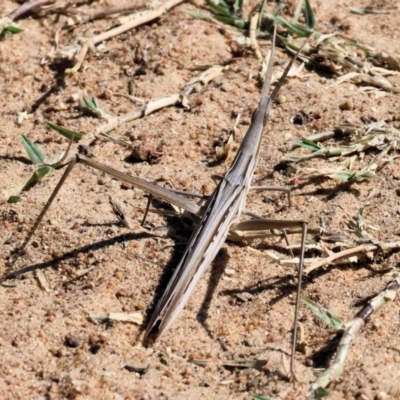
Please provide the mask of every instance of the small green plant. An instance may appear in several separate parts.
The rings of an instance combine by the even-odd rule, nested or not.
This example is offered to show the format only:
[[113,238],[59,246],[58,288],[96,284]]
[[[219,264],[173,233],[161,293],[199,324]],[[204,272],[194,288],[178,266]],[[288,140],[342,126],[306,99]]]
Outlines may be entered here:
[[[36,170],[32,174],[25,183],[17,187],[10,189],[7,201],[10,203],[14,203],[20,201],[20,193],[29,189],[37,183],[43,180],[46,175],[64,163],[67,152],[59,156],[54,160],[49,160],[41,149],[25,135],[21,135],[22,143],[27,154],[32,163],[38,166]],[[68,139],[71,143],[74,141],[78,141],[82,138],[82,134],[69,130],[47,121],[46,124],[61,135]]]
[[0,40],[6,38],[4,37],[8,34],[17,34],[23,31],[23,30],[13,25],[13,20],[8,17],[2,17],[4,18],[0,18]]
[[[231,32],[241,35],[248,34],[250,41],[243,41],[243,37],[238,39],[239,43],[250,43],[258,59],[256,39],[271,39],[271,24],[275,23],[283,28],[277,35],[277,43],[292,53],[298,51],[300,46],[296,37],[311,37],[319,45],[313,48],[308,45],[301,50],[301,60],[308,63],[315,69],[319,69],[338,78],[336,84],[340,84],[346,81],[350,81],[357,85],[361,84],[375,87],[376,89],[398,94],[400,93],[400,87],[391,83],[385,76],[390,76],[389,71],[400,71],[400,56],[382,49],[375,49],[354,39],[335,33],[327,34],[316,31],[317,19],[311,6],[310,0],[299,0],[295,9],[293,18],[289,20],[280,15],[284,6],[280,3],[272,13],[264,13],[265,0],[263,1],[257,12],[250,16],[250,22],[244,19],[242,13],[243,2],[239,0],[230,5],[224,0],[205,0],[206,5],[210,8],[211,15],[194,11],[188,13],[194,17],[212,22],[216,20],[232,27]],[[257,25],[251,25],[252,17],[258,17]],[[360,56],[354,49],[361,50],[364,55]]]
[[[259,24],[259,29],[260,33],[268,34],[271,25],[270,21],[274,21],[278,24],[287,29],[289,34],[295,34],[301,37],[307,37],[312,34],[317,21],[309,0],[300,0],[296,8],[296,12],[292,21],[290,21],[278,15],[282,9],[282,4],[278,5],[272,14],[265,14],[269,20]],[[212,16],[217,20],[241,30],[248,30],[250,26],[249,22],[245,21],[243,18],[243,0],[235,0],[232,5],[227,4],[224,0],[218,0],[215,2],[212,0],[206,0],[206,4],[211,8],[213,14]],[[188,12],[197,18],[203,19],[207,19],[207,16],[201,13],[195,12]],[[304,14],[305,25],[298,23],[299,17]],[[264,1],[259,8],[260,15],[263,15]],[[281,40],[284,38],[279,35],[276,36]]]
[[112,118],[112,116],[100,108],[99,104],[96,98],[94,97],[89,97],[87,96],[82,98],[79,102],[79,107],[81,110],[93,115],[94,116],[101,119],[102,118],[107,119]]

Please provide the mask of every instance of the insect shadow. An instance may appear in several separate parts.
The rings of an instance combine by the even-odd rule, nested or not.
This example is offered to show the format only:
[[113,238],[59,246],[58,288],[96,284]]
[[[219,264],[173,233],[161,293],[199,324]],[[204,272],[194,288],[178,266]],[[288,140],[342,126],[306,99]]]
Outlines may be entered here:
[[57,263],[70,259],[74,259],[79,252],[85,254],[89,252],[108,247],[114,244],[133,240],[137,240],[156,237],[152,233],[142,232],[140,233],[128,233],[87,245],[72,250],[64,254],[49,261],[26,266],[18,270],[10,272],[5,273],[0,279],[1,283],[2,282],[8,279],[14,279],[33,271],[41,270],[46,269],[52,267]]

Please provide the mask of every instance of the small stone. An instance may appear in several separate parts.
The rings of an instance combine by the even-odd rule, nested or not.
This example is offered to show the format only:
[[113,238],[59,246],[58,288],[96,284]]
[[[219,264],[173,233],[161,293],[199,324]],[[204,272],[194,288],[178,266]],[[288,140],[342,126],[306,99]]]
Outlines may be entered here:
[[382,391],[380,392],[376,395],[376,400],[385,400],[389,398],[387,393]]
[[239,293],[234,296],[241,301],[246,302],[252,300],[253,296],[252,294],[247,292],[242,292],[244,293]]
[[301,113],[298,113],[295,117],[294,116],[292,120],[293,124],[298,125],[303,125],[304,122],[303,113],[299,112]]
[[93,336],[92,335],[89,339],[89,347],[90,351],[92,354],[96,354],[101,348],[105,341],[101,338]]
[[50,348],[50,352],[56,357],[59,358],[66,356],[67,354],[66,350],[61,348]]
[[80,342],[79,338],[75,337],[77,336],[70,335],[66,335],[65,338],[65,345],[72,348],[76,348],[80,346],[81,343]]
[[127,157],[127,161],[131,161],[138,162],[145,161],[151,164],[154,164],[160,161],[161,156],[163,156],[163,152],[159,149],[154,147],[151,143],[143,143],[133,147],[131,154]]
[[253,335],[245,339],[243,343],[247,346],[252,347],[260,347],[264,345],[264,343],[262,339],[260,337],[256,336]]
[[248,86],[244,89],[249,93],[254,93],[258,91],[258,89],[253,85],[249,86]]
[[283,104],[287,102],[287,99],[285,95],[281,95],[277,97],[275,101],[278,104]]
[[343,111],[349,111],[354,110],[355,106],[353,100],[349,99],[351,100],[347,100],[340,104],[339,108]]
[[121,189],[125,190],[129,190],[133,189],[133,185],[129,183],[125,182],[122,182],[121,185]]
[[139,374],[142,375],[146,374],[150,367],[148,364],[147,364],[135,363],[137,364],[129,365],[125,365],[124,368],[130,372],[134,372]]

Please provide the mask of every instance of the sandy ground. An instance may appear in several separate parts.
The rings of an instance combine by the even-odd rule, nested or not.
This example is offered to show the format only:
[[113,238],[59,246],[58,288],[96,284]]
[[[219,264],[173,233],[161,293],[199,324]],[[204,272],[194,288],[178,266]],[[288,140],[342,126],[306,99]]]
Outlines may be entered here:
[[[142,192],[87,167],[76,166],[15,269],[30,267],[32,271],[4,283],[0,290],[0,392],[3,399],[79,398],[120,399],[251,399],[254,394],[283,399],[305,398],[309,383],[329,362],[338,343],[333,332],[306,308],[300,310],[306,348],[295,356],[301,382],[294,386],[286,379],[282,355],[289,356],[295,297],[294,268],[276,265],[262,254],[271,248],[285,255],[284,242],[279,238],[224,245],[185,309],[168,333],[152,346],[145,348],[139,340],[144,328],[131,323],[93,324],[87,316],[140,311],[149,316],[182,253],[193,222],[150,215],[145,228],[139,226],[146,201]],[[21,144],[20,134],[26,135],[52,157],[65,150],[67,142],[43,124],[45,119],[88,135],[105,122],[82,113],[69,99],[81,89],[98,98],[102,108],[117,116],[136,107],[127,99],[113,94],[127,92],[130,81],[135,78],[136,96],[150,99],[178,92],[199,72],[192,69],[193,65],[222,63],[232,58],[231,34],[215,25],[190,17],[185,11],[198,9],[200,2],[178,6],[156,21],[107,41],[97,54],[89,54],[83,70],[70,77],[63,72],[72,65],[69,61],[39,63],[53,45],[56,31],[65,46],[77,37],[89,37],[115,25],[113,18],[66,27],[66,17],[51,13],[23,18],[18,24],[25,31],[0,42],[0,164],[0,188],[2,192],[23,182],[34,170]],[[253,180],[258,185],[285,185],[293,187],[293,205],[289,208],[282,193],[249,193],[247,209],[270,218],[307,221],[315,227],[321,217],[333,232],[346,232],[349,219],[368,204],[363,216],[380,230],[370,232],[382,242],[399,241],[399,159],[393,158],[378,174],[378,178],[357,183],[332,195],[339,182],[334,180],[301,181],[272,170],[289,153],[281,147],[300,137],[330,129],[338,124],[387,119],[388,126],[400,129],[400,95],[365,93],[349,81],[332,88],[330,77],[305,68],[299,77],[289,79],[280,93],[286,101],[273,106],[262,146],[260,161]],[[235,144],[226,162],[216,163],[215,142],[226,140],[238,113],[242,115],[237,134],[239,143],[249,126],[251,114],[259,100],[258,72],[261,64],[250,51],[235,58],[229,69],[189,97],[190,111],[173,106],[119,127],[111,134],[135,145],[141,144],[159,152],[157,162],[125,162],[131,151],[101,138],[90,149],[95,159],[119,170],[176,189],[209,194],[215,186],[211,176],[225,173],[239,144]],[[394,399],[400,397],[400,371],[399,304],[396,300],[376,312],[351,348],[342,377],[329,388],[331,399]],[[382,252],[375,260],[319,269],[304,281],[304,294],[346,320],[352,317],[391,280],[387,272],[399,261],[396,252]],[[364,15],[350,14],[350,7],[367,7],[368,0],[332,2],[312,1],[318,20],[318,30],[325,34],[340,31],[373,47],[399,53],[400,14]],[[17,204],[0,204],[0,268],[4,274],[10,253],[23,240],[63,172],[60,168],[26,193]],[[119,202],[131,221],[131,230],[119,224],[109,204],[110,197]],[[223,367],[224,362],[241,359],[266,360],[260,369]],[[325,159],[312,159],[303,168],[321,168],[334,162]],[[0,10],[3,16],[19,5],[14,1],[2,0]],[[354,162],[359,170],[372,159],[373,152]],[[144,63],[136,49],[143,49],[148,58],[142,75],[136,73]],[[124,368],[143,365],[150,366],[145,375]],[[287,63],[288,55],[278,48],[277,59],[279,65]],[[16,115],[25,110],[30,116],[18,125]],[[302,125],[294,124],[292,119],[301,112],[305,117]],[[206,366],[198,366],[189,360],[207,360]],[[271,43],[259,42],[264,55]],[[236,295],[245,293],[250,301],[241,301]],[[65,110],[57,110],[59,102],[66,104]],[[123,4],[125,0],[115,0],[107,4]],[[343,110],[345,101],[354,105]],[[387,2],[377,8],[398,4]]]

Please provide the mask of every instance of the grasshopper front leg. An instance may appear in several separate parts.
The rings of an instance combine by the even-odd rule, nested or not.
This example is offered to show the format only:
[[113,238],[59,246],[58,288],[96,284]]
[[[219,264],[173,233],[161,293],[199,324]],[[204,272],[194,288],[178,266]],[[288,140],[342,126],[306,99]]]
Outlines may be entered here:
[[140,178],[134,177],[120,172],[110,167],[84,156],[77,154],[73,160],[69,164],[63,175],[52,193],[21,246],[16,249],[12,260],[10,263],[10,267],[12,267],[27,246],[51,205],[68,177],[70,173],[76,164],[81,163],[106,173],[115,178],[129,183],[142,190],[146,191],[154,196],[171,203],[186,210],[196,216],[200,211],[200,207],[182,196],[172,191]]

